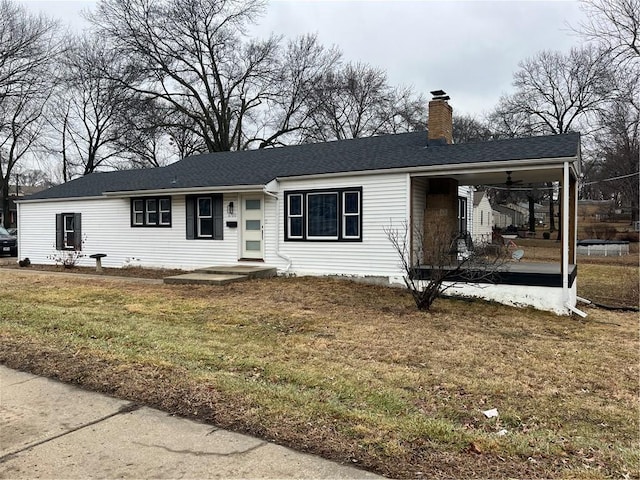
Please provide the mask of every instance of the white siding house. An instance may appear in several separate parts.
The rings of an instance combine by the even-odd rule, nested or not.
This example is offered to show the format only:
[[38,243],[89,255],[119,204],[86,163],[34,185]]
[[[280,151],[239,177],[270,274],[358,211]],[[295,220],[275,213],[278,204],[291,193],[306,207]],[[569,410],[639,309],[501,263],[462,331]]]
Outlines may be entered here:
[[[19,256],[34,263],[51,264],[58,257],[81,252],[80,265],[93,265],[92,254],[106,254],[101,263],[106,267],[140,266],[189,270],[217,265],[263,265],[275,267],[282,274],[370,277],[393,284],[401,284],[406,273],[384,229],[405,229],[413,262],[422,267],[421,253],[430,247],[421,234],[436,227],[445,229],[454,241],[461,232],[479,233],[471,186],[503,179],[504,171],[518,171],[522,178],[564,180],[573,190],[579,158],[579,134],[570,134],[455,145],[441,139],[434,128],[429,133],[419,132],[251,151],[214,153],[189,157],[166,167],[153,169],[95,173],[40,192],[19,202]],[[575,269],[570,246],[572,238],[566,231],[563,252],[564,263],[537,287],[553,290],[554,298],[547,291],[533,301],[515,290],[504,303],[539,305],[562,314],[575,307]],[[443,98],[430,102],[430,117],[437,115],[431,108],[446,107],[444,111],[450,118],[450,108]],[[522,283],[533,277],[508,280]],[[481,212],[480,227],[485,223]]]
[[473,193],[473,221],[472,236],[474,243],[488,243],[492,242],[493,218],[492,208],[485,191],[478,191]]

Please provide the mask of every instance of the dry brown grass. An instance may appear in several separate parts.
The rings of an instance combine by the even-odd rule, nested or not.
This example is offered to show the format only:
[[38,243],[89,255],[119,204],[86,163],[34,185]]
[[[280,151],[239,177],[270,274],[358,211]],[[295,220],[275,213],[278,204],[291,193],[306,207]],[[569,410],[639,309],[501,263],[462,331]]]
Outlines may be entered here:
[[[590,309],[586,321],[486,303],[438,300],[430,313],[416,311],[406,291],[325,279],[270,279],[223,287],[121,285],[4,270],[0,276],[0,362],[246,432],[395,477],[462,478],[634,477],[639,469],[638,429],[640,361],[637,314]],[[500,411],[499,421],[486,419],[480,411],[495,407]]]

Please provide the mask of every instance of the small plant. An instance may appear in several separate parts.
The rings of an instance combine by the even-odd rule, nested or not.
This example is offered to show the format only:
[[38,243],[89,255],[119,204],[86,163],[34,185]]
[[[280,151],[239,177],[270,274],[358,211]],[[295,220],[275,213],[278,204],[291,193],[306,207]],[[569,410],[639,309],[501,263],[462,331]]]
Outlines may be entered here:
[[81,258],[85,256],[81,251],[77,250],[71,250],[67,251],[57,251],[46,258],[51,260],[58,266],[62,266],[65,268],[74,268],[78,263]]
[[85,256],[82,252],[82,245],[84,245],[86,240],[86,236],[83,236],[82,240],[80,245],[73,249],[65,250],[57,250],[54,245],[54,252],[46,257],[51,260],[58,266],[62,265],[65,268],[73,268],[77,265],[81,258]]
[[547,231],[543,232],[543,239],[548,240],[550,239],[550,232],[545,232]]

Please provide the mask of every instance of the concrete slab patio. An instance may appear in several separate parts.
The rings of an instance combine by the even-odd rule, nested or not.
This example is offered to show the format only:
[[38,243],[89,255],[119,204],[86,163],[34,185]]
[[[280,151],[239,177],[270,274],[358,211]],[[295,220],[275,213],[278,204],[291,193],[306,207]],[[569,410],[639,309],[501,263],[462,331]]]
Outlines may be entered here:
[[48,379],[0,366],[0,479],[47,478],[290,478],[382,478],[370,473],[305,454],[255,438],[219,429],[213,426],[173,416],[166,413]]

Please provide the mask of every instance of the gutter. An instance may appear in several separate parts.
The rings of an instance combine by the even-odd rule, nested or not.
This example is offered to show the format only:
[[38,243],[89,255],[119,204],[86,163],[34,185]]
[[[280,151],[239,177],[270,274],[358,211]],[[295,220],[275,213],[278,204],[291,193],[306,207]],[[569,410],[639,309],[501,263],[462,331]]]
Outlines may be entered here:
[[583,318],[586,318],[588,315],[584,312],[571,305],[567,302],[566,304],[565,302],[565,307],[569,309],[572,312],[578,315]]
[[[278,195],[267,190],[267,185],[265,185],[262,190],[264,194],[273,198],[276,200],[276,255],[284,260],[288,262],[286,267],[283,272],[287,273],[288,272],[292,264],[291,258],[285,255],[280,252],[280,247],[279,237],[281,229],[279,219],[280,221],[279,210],[279,197]],[[273,180],[275,181],[269,182],[277,184],[277,181]]]

